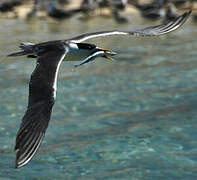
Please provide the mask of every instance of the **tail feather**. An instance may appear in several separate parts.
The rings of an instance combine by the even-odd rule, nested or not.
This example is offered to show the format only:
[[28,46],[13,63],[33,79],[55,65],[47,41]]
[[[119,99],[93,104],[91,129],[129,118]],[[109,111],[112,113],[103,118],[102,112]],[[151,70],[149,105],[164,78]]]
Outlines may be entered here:
[[8,56],[20,56],[24,55],[33,54],[33,48],[31,48],[35,45],[33,43],[26,42],[22,43],[21,43],[19,47],[24,51],[21,51],[9,54]]
[[25,42],[21,43],[19,47],[24,50],[27,49],[31,49],[34,44],[35,46],[35,44],[28,42]]

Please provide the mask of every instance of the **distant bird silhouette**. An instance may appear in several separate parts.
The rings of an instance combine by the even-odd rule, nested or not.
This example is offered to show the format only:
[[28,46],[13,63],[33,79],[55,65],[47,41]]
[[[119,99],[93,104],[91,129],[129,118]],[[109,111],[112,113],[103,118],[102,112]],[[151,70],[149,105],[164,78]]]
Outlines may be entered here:
[[95,9],[98,7],[98,2],[95,0],[83,0],[81,3],[80,7],[81,11],[81,12],[83,15],[84,16],[79,19],[83,20],[87,20],[91,19]]
[[113,16],[116,21],[116,22],[121,23],[127,23],[128,21],[128,19],[127,18],[120,15],[120,11],[126,10],[125,9],[127,5],[127,0],[115,0],[113,1],[109,1],[111,2],[110,4],[112,8],[112,12]]
[[124,10],[127,4],[127,0],[94,0],[83,0],[80,7],[81,8],[81,12],[84,14],[83,21],[84,19],[86,20],[90,19],[92,16],[93,11],[100,8],[101,9],[106,8],[110,10],[111,12],[112,17],[119,23],[123,23],[128,22],[127,18],[123,17],[120,15],[120,11]]
[[5,13],[11,11],[13,11],[15,7],[20,5],[23,3],[21,1],[14,0],[12,1],[1,2],[0,5],[0,12]]
[[58,3],[63,5],[67,5],[72,2],[71,1],[71,0],[58,0]]
[[61,20],[72,17],[74,15],[77,13],[81,12],[81,9],[79,8],[71,10],[65,10],[57,8],[54,1],[51,0],[49,3],[45,4],[45,8],[48,15],[53,18],[57,20]]
[[178,11],[174,4],[170,3],[166,3],[164,6],[165,13],[163,21],[166,22],[171,21],[177,18],[179,15]]
[[137,2],[133,3],[134,6],[138,9],[139,9],[142,16],[142,17],[147,18],[151,20],[156,20],[162,17],[164,17],[165,13],[164,8],[163,10],[164,0],[155,0],[155,1],[150,3],[144,4],[142,5]]
[[26,18],[28,19],[32,18],[36,15],[37,9],[39,5],[39,0],[34,0],[34,3],[30,12],[28,13]]
[[178,8],[184,7],[191,3],[197,1],[195,0],[173,0],[172,3]]

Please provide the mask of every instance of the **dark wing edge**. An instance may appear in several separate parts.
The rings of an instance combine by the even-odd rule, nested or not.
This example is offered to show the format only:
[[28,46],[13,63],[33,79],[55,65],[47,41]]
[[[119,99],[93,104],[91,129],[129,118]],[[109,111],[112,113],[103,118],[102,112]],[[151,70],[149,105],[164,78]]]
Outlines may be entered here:
[[19,130],[17,134],[16,140],[15,151],[17,151],[16,158],[15,168],[18,168],[23,166],[29,162],[33,157],[38,149],[44,137],[46,129],[47,129],[49,120],[50,120],[50,116],[52,108],[51,106],[51,109],[46,106],[49,106],[44,103],[46,102],[39,102],[32,107],[27,109],[27,110],[22,120],[22,123]]
[[167,22],[169,23],[159,25],[157,26],[153,26],[142,29],[136,30],[129,32],[128,33],[132,35],[139,36],[157,36],[161,35],[166,34],[175,30],[183,25],[190,15],[192,11],[191,9],[190,11],[186,12],[182,15],[178,17],[172,21]]
[[[54,92],[55,94],[57,89],[53,87],[56,86],[57,76],[59,67],[65,56],[67,52],[67,48],[61,44],[57,44],[53,45],[50,44],[45,46],[43,50],[44,51],[43,55],[39,56],[37,61],[39,61],[33,73],[32,73],[29,85],[29,100],[28,107],[24,116],[21,123],[18,133],[17,133],[15,149],[16,153],[16,157],[15,168],[21,167],[28,163],[33,157],[39,148],[43,139],[50,120],[52,109],[55,102]],[[47,64],[46,60],[54,63],[53,66],[55,69],[51,69],[51,66]],[[54,83],[45,83],[45,80],[49,78]],[[44,62],[44,65],[39,65]],[[52,70],[49,72],[50,69]]]
[[192,11],[191,9],[190,11],[186,12],[172,21],[168,22],[168,23],[155,26],[151,26],[146,28],[130,31],[120,31],[116,30],[112,31],[104,31],[89,33],[83,34],[72,38],[67,40],[75,43],[79,43],[93,38],[105,36],[120,35],[125,35],[144,36],[156,36],[165,34],[175,30],[181,26],[183,25],[190,15]]

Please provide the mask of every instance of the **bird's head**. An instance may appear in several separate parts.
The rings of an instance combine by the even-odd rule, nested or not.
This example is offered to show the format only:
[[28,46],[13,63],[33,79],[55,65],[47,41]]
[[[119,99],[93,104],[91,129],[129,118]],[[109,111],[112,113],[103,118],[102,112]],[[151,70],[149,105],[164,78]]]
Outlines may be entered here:
[[109,60],[113,60],[112,56],[116,55],[117,53],[114,52],[103,48],[97,47],[95,47],[94,51],[88,56],[79,64],[75,65],[75,67],[77,67],[89,62],[92,61],[97,57],[103,57]]

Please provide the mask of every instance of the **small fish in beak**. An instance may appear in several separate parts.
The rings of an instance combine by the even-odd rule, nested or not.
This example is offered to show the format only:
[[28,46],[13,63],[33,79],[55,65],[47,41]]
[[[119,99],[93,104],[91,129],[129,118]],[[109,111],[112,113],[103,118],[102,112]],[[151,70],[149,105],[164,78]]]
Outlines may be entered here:
[[89,62],[92,61],[97,57],[102,57],[106,58],[110,60],[112,60],[114,59],[110,56],[113,56],[117,54],[118,53],[116,53],[112,51],[107,50],[102,48],[98,48],[98,46],[96,49],[97,51],[90,55],[80,63],[75,65],[75,67],[77,67]]
[[112,61],[114,59],[110,56],[113,56],[117,54],[118,53],[112,52],[114,51],[105,50],[105,55],[102,56]]

